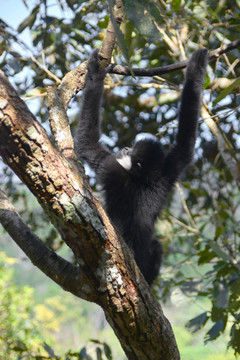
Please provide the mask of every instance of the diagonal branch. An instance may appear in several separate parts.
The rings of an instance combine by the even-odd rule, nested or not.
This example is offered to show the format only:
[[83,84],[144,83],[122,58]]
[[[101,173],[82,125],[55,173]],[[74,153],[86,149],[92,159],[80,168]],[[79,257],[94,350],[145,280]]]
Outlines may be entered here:
[[0,188],[0,222],[11,237],[23,251],[35,266],[36,266],[44,273],[65,290],[68,291],[77,296],[89,300],[90,294],[83,291],[86,279],[84,274],[78,266],[74,266],[70,263],[58,255],[44,244],[31,230],[25,223],[12,204],[8,199],[4,192]]

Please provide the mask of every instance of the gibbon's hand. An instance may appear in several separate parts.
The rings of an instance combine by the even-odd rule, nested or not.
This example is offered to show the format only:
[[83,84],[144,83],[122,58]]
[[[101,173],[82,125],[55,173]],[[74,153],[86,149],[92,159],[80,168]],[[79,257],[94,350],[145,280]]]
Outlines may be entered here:
[[99,49],[95,49],[90,56],[88,61],[87,70],[88,70],[87,73],[86,80],[89,80],[93,82],[101,80],[102,81],[105,77],[108,71],[108,67],[100,68],[99,55],[98,57]]
[[200,81],[200,87],[204,81],[206,71],[206,67],[208,62],[209,54],[208,50],[205,48],[198,50],[194,52],[188,64],[188,65],[186,73],[186,77],[188,80],[191,79],[194,81]]

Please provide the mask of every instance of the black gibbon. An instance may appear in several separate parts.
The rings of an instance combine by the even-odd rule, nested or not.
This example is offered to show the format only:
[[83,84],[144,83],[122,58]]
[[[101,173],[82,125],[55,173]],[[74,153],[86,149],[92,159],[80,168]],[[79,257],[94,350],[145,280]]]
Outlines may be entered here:
[[98,50],[94,51],[89,58],[80,118],[77,126],[75,139],[77,155],[80,159],[86,160],[92,169],[96,172],[97,178],[103,188],[105,196],[106,210],[111,220],[133,252],[135,259],[146,280],[150,286],[158,274],[162,256],[162,248],[160,242],[153,238],[154,224],[162,209],[169,193],[173,188],[174,184],[187,165],[192,161],[195,143],[197,126],[199,115],[201,96],[208,58],[208,52],[205,48],[194,52],[187,67],[184,86],[181,97],[176,143],[169,152],[165,152],[162,146],[157,138],[147,138],[136,142],[132,148],[125,148],[114,155],[100,141],[100,108],[104,84],[104,80],[107,70],[99,68]]

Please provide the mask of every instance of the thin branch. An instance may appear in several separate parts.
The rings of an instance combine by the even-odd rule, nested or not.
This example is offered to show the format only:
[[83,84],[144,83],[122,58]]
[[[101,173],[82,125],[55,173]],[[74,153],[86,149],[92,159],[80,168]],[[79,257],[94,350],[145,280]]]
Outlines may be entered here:
[[[166,74],[175,71],[183,69],[188,65],[189,60],[185,60],[180,62],[166,66],[147,69],[133,68],[132,70],[136,77],[137,76],[142,76],[151,77],[153,76]],[[222,46],[210,52],[209,59],[209,61],[215,59],[216,59],[221,55],[230,51],[240,46],[240,39],[235,41],[228,44]],[[109,70],[109,73],[117,74],[121,75],[130,76],[131,72],[129,68],[121,65],[115,64],[111,64],[111,66]]]
[[49,78],[51,78],[58,84],[62,83],[61,82],[61,80],[55,75],[49,71],[46,67],[47,66],[42,65],[35,57],[31,55],[30,57],[33,62],[42,70],[47,74]]
[[[200,234],[199,233],[198,229],[192,227],[182,222],[176,218],[171,215],[170,214],[169,218],[171,221],[179,225],[183,228],[195,234],[196,235]],[[179,233],[178,236],[181,236]],[[186,236],[187,236],[187,234],[183,235]]]
[[[65,108],[67,108],[68,104],[72,97],[74,95],[80,91],[84,87],[84,83],[87,67],[87,63],[83,62],[82,64],[72,71],[66,74],[62,80],[58,88],[59,92],[61,98]],[[149,77],[158,76],[179,70],[184,69],[187,65],[189,60],[185,60],[180,62],[166,66],[154,68],[147,69],[133,68],[132,70],[135,76],[144,76]],[[209,60],[217,59],[220,55],[239,47],[240,45],[240,39],[230,43],[222,46],[210,52]],[[128,76],[132,76],[132,73],[129,68],[121,65],[115,64],[110,64],[108,67],[108,73]],[[100,49],[100,54],[104,61],[108,61],[110,55],[106,50],[106,45],[104,51],[108,54],[103,56],[103,48]],[[113,37],[111,40],[109,39],[108,44],[113,41]],[[109,32],[106,36],[110,37],[111,33]],[[106,41],[107,44],[107,38]]]
[[240,180],[240,164],[238,159],[236,156],[231,143],[229,141],[225,135],[222,131],[218,124],[219,121],[216,121],[216,115],[215,118],[215,122],[214,120],[210,113],[208,108],[206,104],[204,104],[204,105],[201,109],[201,113],[203,120],[207,125],[213,134],[216,138],[218,146],[218,149],[225,164],[227,166],[231,173],[234,179],[238,181]]
[[50,278],[64,289],[79,297],[83,298],[87,300],[91,300],[91,295],[82,290],[86,281],[84,273],[80,271],[79,267],[73,265],[58,255],[44,244],[31,230],[25,223],[12,204],[8,199],[4,192],[0,189],[0,222],[11,237],[23,251],[32,262],[37,267]]
[[196,230],[195,233],[196,231],[198,232],[196,223],[195,222],[188,208],[186,201],[185,201],[183,192],[181,187],[179,183],[176,183],[176,187],[179,193],[180,197],[184,210],[193,226]]

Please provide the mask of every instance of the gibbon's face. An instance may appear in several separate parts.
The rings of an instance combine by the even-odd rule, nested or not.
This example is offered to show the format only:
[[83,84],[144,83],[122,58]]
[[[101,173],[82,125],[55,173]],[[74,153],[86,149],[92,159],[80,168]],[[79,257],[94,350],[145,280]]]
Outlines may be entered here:
[[124,147],[124,148],[118,151],[116,155],[116,159],[122,167],[123,167],[127,170],[130,170],[132,167],[132,161],[131,156],[132,152],[132,148],[126,147]]
[[139,160],[135,150],[134,151],[135,147],[133,148],[126,147],[116,153],[116,159],[121,166],[126,170],[139,177],[142,171],[142,166]]
[[116,153],[116,159],[121,166],[133,176],[139,178],[149,178],[150,174],[151,173],[156,170],[160,171],[164,163],[165,159],[165,154],[159,141],[157,141],[151,138],[137,141],[132,148],[126,147]]

